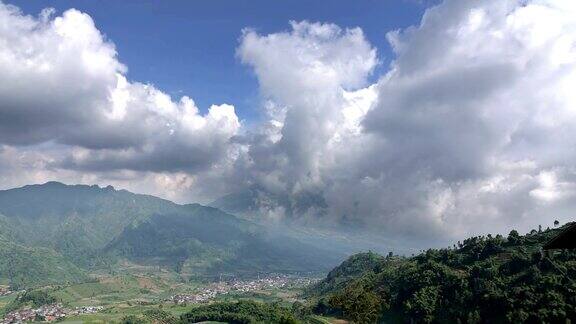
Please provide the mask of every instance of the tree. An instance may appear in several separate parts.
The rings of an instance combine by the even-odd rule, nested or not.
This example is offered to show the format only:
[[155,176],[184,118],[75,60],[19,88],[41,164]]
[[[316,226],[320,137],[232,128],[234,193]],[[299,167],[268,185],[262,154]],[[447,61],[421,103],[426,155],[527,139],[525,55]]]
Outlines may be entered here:
[[351,284],[341,291],[333,295],[329,300],[329,305],[334,308],[341,310],[344,317],[350,320],[354,323],[375,323],[381,315],[382,305],[381,301],[375,293],[367,289],[362,281],[356,281]]
[[405,303],[405,306],[410,316],[418,322],[422,322],[429,323],[433,322],[435,318],[434,314],[435,314],[438,305],[439,291],[439,287],[430,286],[426,286],[415,293],[414,296]]
[[508,236],[508,242],[512,244],[518,244],[520,240],[520,236],[518,232],[515,230],[511,230]]

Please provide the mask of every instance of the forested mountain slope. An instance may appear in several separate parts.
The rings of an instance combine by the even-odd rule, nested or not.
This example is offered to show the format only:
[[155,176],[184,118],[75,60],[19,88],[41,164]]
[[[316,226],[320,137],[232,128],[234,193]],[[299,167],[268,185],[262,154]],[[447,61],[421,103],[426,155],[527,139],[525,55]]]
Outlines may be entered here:
[[451,248],[429,250],[410,258],[392,256],[384,258],[373,253],[355,255],[331,272],[328,277],[309,290],[309,295],[317,300],[315,311],[324,314],[333,314],[347,318],[359,323],[368,323],[384,320],[388,322],[467,323],[516,323],[520,322],[543,323],[564,323],[566,318],[576,320],[576,252],[572,250],[560,250],[545,253],[541,252],[541,246],[560,232],[563,228],[532,232],[522,236],[513,230],[508,236],[480,236],[467,239]]
[[0,280],[6,281],[13,289],[18,289],[33,286],[61,283],[73,283],[85,281],[88,277],[85,272],[58,253],[51,249],[39,247],[29,247],[7,241],[0,237]]
[[[105,266],[109,269],[120,260],[128,260],[134,263],[165,266],[175,271],[189,273],[216,272],[285,271],[313,271],[326,270],[338,262],[340,257],[320,250],[287,237],[269,237],[263,227],[213,208],[196,204],[180,205],[152,196],[136,194],[123,190],[116,190],[110,186],[103,188],[96,186],[76,185],[72,186],[54,182],[0,191],[0,236],[4,251],[11,253],[18,251],[45,251],[41,253],[27,253],[30,257],[29,266],[41,273],[43,265],[58,264],[54,271],[58,274],[57,268],[70,269],[67,275],[43,275],[49,284],[58,280],[47,279],[59,277],[63,283],[73,278],[81,278],[78,274],[79,268],[87,271]],[[0,258],[0,280],[14,280],[10,274],[18,270],[15,263],[8,263],[7,258]],[[38,284],[38,280],[25,278],[18,281],[19,285]],[[36,260],[33,255],[43,255],[51,260]]]

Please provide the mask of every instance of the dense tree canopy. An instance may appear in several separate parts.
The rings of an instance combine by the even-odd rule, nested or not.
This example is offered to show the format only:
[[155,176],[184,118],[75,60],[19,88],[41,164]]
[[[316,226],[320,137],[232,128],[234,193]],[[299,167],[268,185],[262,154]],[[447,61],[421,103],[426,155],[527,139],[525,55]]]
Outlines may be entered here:
[[360,254],[352,257],[337,268],[324,280],[309,291],[310,295],[317,298],[315,312],[342,316],[356,323],[369,323],[384,319],[391,321],[434,323],[476,323],[480,322],[513,323],[523,322],[554,323],[576,318],[576,252],[571,250],[560,250],[543,253],[540,247],[564,228],[534,231],[524,236],[512,230],[506,239],[500,235],[477,236],[467,239],[451,248],[428,250],[414,257],[408,258],[394,256],[380,257],[372,253]]
[[274,304],[267,304],[250,301],[239,301],[230,303],[226,302],[222,303],[217,303],[198,307],[181,316],[181,323],[194,323],[206,321],[216,321],[237,324],[274,323],[277,324],[294,324],[299,323],[289,309],[284,308]]

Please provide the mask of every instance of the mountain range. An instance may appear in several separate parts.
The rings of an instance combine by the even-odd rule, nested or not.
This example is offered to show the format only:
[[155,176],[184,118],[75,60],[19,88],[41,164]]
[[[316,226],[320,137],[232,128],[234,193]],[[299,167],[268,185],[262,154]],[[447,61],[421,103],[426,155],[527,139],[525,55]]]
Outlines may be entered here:
[[0,191],[0,281],[18,287],[86,280],[90,272],[100,269],[113,269],[123,263],[161,267],[184,275],[253,274],[260,272],[296,272],[325,271],[340,261],[343,256],[323,250],[293,237],[276,233],[270,234],[263,226],[247,220],[238,218],[216,208],[193,204],[180,205],[157,197],[132,193],[125,190],[117,190],[110,186],[67,185],[56,182],[47,183]]

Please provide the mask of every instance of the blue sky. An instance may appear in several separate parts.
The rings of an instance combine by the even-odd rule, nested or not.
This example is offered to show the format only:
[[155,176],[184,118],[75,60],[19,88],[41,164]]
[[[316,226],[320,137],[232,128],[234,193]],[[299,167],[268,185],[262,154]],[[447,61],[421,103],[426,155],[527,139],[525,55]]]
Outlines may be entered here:
[[381,71],[387,68],[391,55],[385,36],[388,31],[417,24],[430,1],[393,0],[379,1],[372,0],[364,1],[267,1],[257,0],[223,1],[93,1],[89,0],[71,1],[66,0],[28,1],[15,0],[8,2],[20,7],[25,14],[37,15],[43,8],[54,7],[57,15],[70,8],[75,8],[87,13],[93,18],[99,30],[115,43],[120,61],[128,66],[128,76],[132,81],[148,82],[177,98],[184,94],[192,97],[203,112],[212,104],[227,103],[234,105],[240,118],[247,122],[257,119],[259,106],[257,82],[250,68],[243,66],[234,55],[242,28],[251,27],[263,35],[289,29],[289,20],[304,20],[335,23],[341,27],[360,27],[372,45],[378,49],[378,57],[383,63],[375,70],[374,77],[381,75]]

